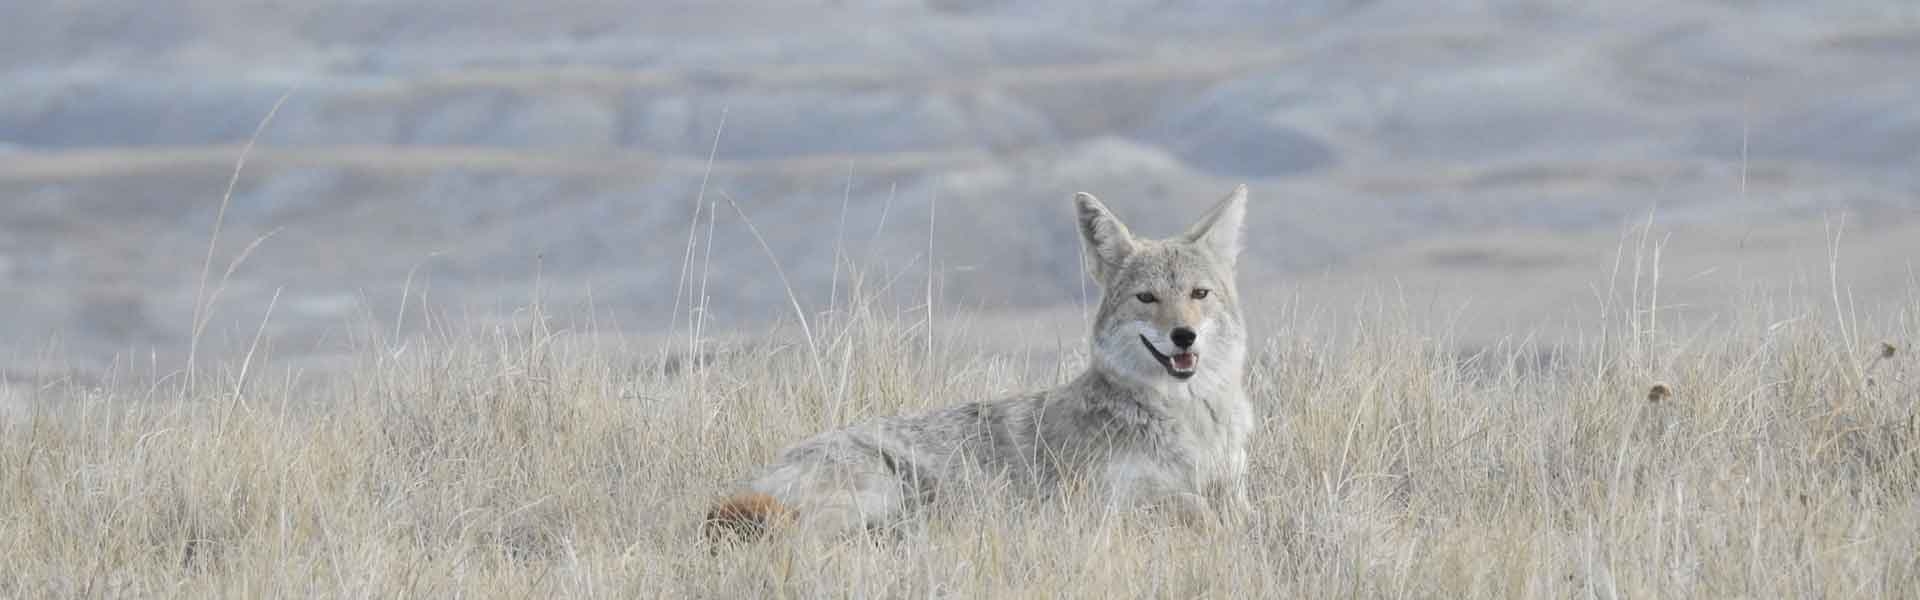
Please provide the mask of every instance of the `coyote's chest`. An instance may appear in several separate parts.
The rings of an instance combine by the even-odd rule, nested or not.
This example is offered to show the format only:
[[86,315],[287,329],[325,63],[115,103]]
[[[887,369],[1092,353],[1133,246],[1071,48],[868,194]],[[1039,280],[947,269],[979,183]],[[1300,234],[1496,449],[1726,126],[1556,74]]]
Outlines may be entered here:
[[1246,468],[1245,444],[1251,427],[1250,409],[1242,392],[1236,389],[1219,391],[1206,395],[1169,395],[1167,419],[1152,428],[1150,433],[1121,448],[1114,448],[1109,460],[1099,472],[1115,494],[1114,500],[1132,504],[1167,495],[1200,494],[1210,487],[1237,480],[1244,475]]
[[1191,465],[1195,482],[1202,485],[1239,475],[1245,468],[1245,446],[1251,426],[1250,408],[1241,389],[1220,390],[1210,395],[1179,398],[1185,410],[1178,412],[1170,432],[1173,438],[1171,446],[1180,449],[1181,461]]

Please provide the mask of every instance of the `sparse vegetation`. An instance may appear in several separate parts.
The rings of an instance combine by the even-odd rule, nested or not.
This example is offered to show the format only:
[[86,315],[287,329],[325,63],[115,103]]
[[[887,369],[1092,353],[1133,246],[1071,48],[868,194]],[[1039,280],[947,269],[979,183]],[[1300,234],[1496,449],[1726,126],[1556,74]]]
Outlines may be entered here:
[[[1785,319],[1762,310],[1695,331],[1656,330],[1645,302],[1607,315],[1605,332],[1578,346],[1543,348],[1522,340],[1463,353],[1447,333],[1383,301],[1344,315],[1270,303],[1250,382],[1264,423],[1254,441],[1254,493],[1261,517],[1249,530],[1210,535],[1149,521],[1100,522],[1066,504],[1017,509],[962,501],[897,539],[855,539],[821,547],[781,540],[711,553],[698,527],[708,502],[787,442],[846,421],[1050,384],[1069,369],[1027,369],[1016,355],[976,353],[925,342],[925,320],[857,299],[816,320],[817,357],[785,329],[757,341],[692,340],[614,349],[586,331],[564,330],[532,305],[516,327],[469,332],[436,320],[429,340],[357,339],[356,365],[336,377],[312,378],[255,364],[212,367],[189,389],[183,376],[153,380],[123,372],[97,387],[43,386],[26,411],[0,423],[0,539],[8,540],[0,596],[235,596],[902,597],[1346,597],[1350,596],[1907,597],[1920,593],[1916,412],[1920,383],[1907,357],[1857,348],[1840,330],[1912,340],[1914,306],[1881,321],[1821,327],[1817,302]],[[1653,391],[1685,390],[1686,402],[1634,401]],[[1880,385],[1858,384],[1869,367]]]

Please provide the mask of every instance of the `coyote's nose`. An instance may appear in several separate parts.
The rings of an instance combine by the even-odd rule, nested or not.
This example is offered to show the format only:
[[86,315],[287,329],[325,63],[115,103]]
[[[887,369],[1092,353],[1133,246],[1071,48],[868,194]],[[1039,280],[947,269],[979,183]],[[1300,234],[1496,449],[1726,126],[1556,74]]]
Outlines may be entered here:
[[1174,345],[1182,349],[1190,348],[1195,342],[1197,335],[1193,329],[1186,327],[1177,327],[1172,330],[1170,336]]

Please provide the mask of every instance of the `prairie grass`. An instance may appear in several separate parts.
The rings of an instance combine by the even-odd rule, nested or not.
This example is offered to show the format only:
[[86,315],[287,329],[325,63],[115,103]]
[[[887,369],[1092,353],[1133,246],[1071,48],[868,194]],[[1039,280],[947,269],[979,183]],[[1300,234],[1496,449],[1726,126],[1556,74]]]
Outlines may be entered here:
[[813,319],[810,346],[792,326],[737,341],[671,336],[644,345],[560,327],[535,303],[512,324],[486,328],[434,321],[429,335],[405,341],[370,333],[355,340],[355,365],[324,376],[273,368],[270,354],[204,367],[198,378],[112,375],[100,386],[44,386],[0,421],[0,597],[928,597],[1913,597],[1920,594],[1920,463],[1914,417],[1920,384],[1906,340],[1916,340],[1915,306],[1891,307],[1880,320],[1838,315],[1841,302],[1766,303],[1693,330],[1658,323],[1650,289],[1629,289],[1583,340],[1552,346],[1520,340],[1482,348],[1458,348],[1449,333],[1386,301],[1333,314],[1302,303],[1253,301],[1262,317],[1248,383],[1263,420],[1252,445],[1254,494],[1261,516],[1248,530],[1206,533],[1136,518],[1102,520],[1070,501],[1018,507],[962,500],[897,537],[817,541],[784,538],[712,552],[698,529],[707,504],[791,441],[860,419],[1059,383],[1085,359],[1071,351],[1035,369],[1019,355],[928,343],[924,313],[878,307],[864,292]]

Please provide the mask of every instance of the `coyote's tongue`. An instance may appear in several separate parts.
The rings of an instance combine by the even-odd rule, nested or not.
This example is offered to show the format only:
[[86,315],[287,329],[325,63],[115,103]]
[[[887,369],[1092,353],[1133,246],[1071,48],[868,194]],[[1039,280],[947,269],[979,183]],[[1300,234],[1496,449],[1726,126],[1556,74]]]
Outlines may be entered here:
[[1181,353],[1169,357],[1171,363],[1176,369],[1185,370],[1189,370],[1193,369],[1196,361],[1194,353]]

